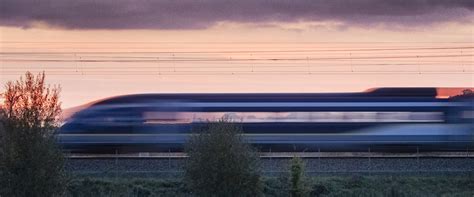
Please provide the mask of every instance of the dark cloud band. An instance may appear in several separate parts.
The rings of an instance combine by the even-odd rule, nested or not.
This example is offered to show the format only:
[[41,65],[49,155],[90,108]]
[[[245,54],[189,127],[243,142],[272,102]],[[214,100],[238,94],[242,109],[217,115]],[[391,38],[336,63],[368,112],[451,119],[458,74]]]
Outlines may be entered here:
[[196,29],[209,27],[219,22],[259,23],[307,21],[336,21],[351,25],[394,24],[400,26],[410,26],[429,25],[442,22],[465,22],[472,23],[474,1],[470,0],[237,0],[233,1],[227,0],[1,0],[0,25],[9,26],[29,27],[33,24],[40,22],[53,26],[71,29]]

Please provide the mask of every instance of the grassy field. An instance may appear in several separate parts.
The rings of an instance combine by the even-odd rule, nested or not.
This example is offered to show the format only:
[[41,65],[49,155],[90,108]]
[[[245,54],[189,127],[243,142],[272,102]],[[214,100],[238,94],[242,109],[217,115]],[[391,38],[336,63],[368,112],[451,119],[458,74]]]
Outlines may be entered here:
[[[332,176],[326,177],[309,178],[306,182],[308,192],[310,196],[339,196],[343,197],[350,196],[390,196],[394,197],[409,196],[445,196],[470,197],[474,196],[474,177],[470,176],[425,176],[421,177],[409,176],[398,176],[394,177],[386,176]],[[187,188],[184,182],[179,179],[142,179],[136,178],[132,179],[96,178],[82,178],[73,178],[68,187],[67,196],[156,196],[192,196],[192,194]],[[264,186],[263,191],[265,196],[288,196],[287,185],[284,178],[263,178]]]

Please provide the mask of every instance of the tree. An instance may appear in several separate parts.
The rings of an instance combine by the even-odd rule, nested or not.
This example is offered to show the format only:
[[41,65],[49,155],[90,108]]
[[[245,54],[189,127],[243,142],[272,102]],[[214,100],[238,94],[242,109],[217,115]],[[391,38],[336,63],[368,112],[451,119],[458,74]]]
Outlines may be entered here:
[[300,158],[296,156],[291,160],[290,173],[290,193],[292,197],[298,197],[307,196],[308,194],[308,190],[306,184],[305,176],[304,171],[304,164],[301,158]]
[[45,85],[45,77],[44,73],[40,73],[36,77],[28,71],[24,77],[15,82],[8,82],[5,86],[5,92],[3,93],[4,101],[2,113],[2,119],[4,130],[1,140],[1,144],[2,154],[0,160],[0,183],[2,186],[0,190],[0,196],[58,196],[62,195],[65,188],[65,179],[64,160],[60,150],[55,143],[54,132],[58,126],[58,118],[61,111],[59,99],[60,88],[56,86],[52,87]]
[[3,145],[5,140],[4,141],[5,131],[4,122],[5,122],[3,114],[3,109],[1,105],[0,106],[0,177],[3,177],[2,162],[1,162],[5,156],[4,155]]
[[222,119],[214,123],[209,123],[203,127],[193,129],[195,133],[189,140],[186,146],[185,150],[188,156],[185,169],[185,177],[192,191],[199,196],[256,196],[261,195],[261,185],[259,171],[259,161],[257,153],[248,143],[245,143],[241,135],[242,131],[241,125],[229,121],[225,119]]

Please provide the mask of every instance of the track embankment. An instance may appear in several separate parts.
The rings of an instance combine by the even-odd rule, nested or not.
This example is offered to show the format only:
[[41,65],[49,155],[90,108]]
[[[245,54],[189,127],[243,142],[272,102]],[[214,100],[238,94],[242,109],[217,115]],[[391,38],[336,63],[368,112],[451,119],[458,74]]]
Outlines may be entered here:
[[[412,153],[352,153],[348,152],[342,153],[336,153],[321,152],[317,153],[261,153],[262,169],[263,173],[269,175],[275,175],[286,173],[292,157],[296,155],[304,159],[306,171],[309,175],[332,175],[337,174],[350,175],[383,174],[406,175],[424,174],[431,175],[456,174],[464,175],[469,174],[474,175],[474,154],[469,154],[469,152],[446,152]],[[164,176],[175,176],[182,173],[186,160],[186,155],[182,153],[139,153],[135,154],[72,154],[67,156],[66,166],[69,171],[75,174],[84,175],[95,175],[100,176],[107,175],[111,175],[115,176],[120,175],[145,177]]]

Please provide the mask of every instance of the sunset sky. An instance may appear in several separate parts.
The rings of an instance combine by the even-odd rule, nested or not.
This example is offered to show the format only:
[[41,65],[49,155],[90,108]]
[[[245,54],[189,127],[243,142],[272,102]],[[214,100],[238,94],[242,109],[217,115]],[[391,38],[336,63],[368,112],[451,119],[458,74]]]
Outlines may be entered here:
[[278,0],[268,1],[250,0],[228,1],[222,0],[184,1],[134,0],[0,0],[0,84],[17,79],[26,71],[38,72],[45,71],[49,84],[61,84],[63,107],[68,108],[106,97],[133,93],[186,92],[324,92],[361,91],[375,87],[474,87],[474,13],[474,0],[460,0],[361,0],[355,1],[329,0]]

